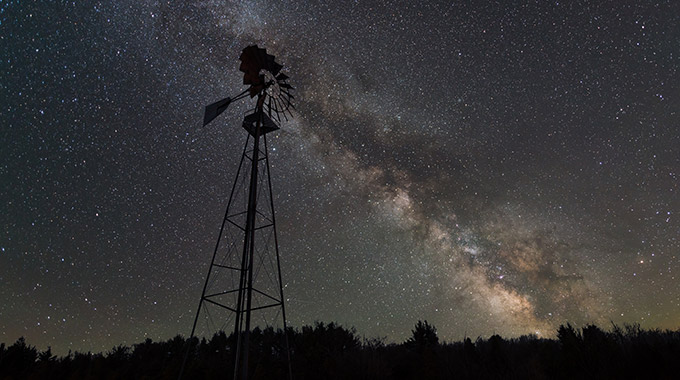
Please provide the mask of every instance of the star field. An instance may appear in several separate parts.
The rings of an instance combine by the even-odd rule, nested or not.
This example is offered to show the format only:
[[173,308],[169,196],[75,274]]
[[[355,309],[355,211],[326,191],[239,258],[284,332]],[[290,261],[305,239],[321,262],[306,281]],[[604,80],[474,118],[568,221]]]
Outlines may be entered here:
[[530,333],[551,337],[561,323],[638,323],[647,328],[680,328],[680,73],[680,7],[675,1],[641,2],[636,1],[492,3],[337,1],[68,2],[0,1],[0,128],[3,149],[0,158],[0,342],[10,343],[23,335],[29,343],[63,354],[69,350],[100,351],[119,345],[189,333],[246,134],[239,125],[251,102],[237,103],[206,128],[201,128],[203,106],[244,89],[237,59],[244,46],[256,43],[275,55],[296,88],[296,117],[269,138],[283,276],[290,325],[297,327],[317,321],[336,321],[369,336],[386,336],[389,341],[404,341],[417,319],[428,319],[446,341],[494,334],[513,336]]

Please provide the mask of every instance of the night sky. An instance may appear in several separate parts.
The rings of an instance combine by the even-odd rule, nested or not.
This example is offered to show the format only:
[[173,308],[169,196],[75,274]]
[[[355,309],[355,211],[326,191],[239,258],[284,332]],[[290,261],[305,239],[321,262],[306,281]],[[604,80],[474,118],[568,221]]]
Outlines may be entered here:
[[238,58],[243,47],[256,43],[275,55],[296,88],[296,117],[268,136],[288,318],[293,327],[329,320],[356,327],[360,335],[402,342],[418,319],[426,319],[437,327],[440,338],[448,341],[497,333],[507,337],[531,333],[552,337],[561,323],[639,323],[645,328],[680,328],[680,2],[615,1],[455,2],[299,1],[119,1],[111,2],[0,1],[0,205],[0,342],[11,343],[23,334],[29,343],[64,354],[68,349],[99,352],[116,345],[188,335],[246,135],[239,123],[252,101],[237,103],[207,127],[201,128],[204,105],[244,90]]

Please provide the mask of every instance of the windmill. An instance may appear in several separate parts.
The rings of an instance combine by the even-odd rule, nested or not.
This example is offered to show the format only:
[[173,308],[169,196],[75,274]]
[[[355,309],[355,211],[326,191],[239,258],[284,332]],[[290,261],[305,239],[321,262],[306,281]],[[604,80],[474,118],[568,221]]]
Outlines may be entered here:
[[[202,292],[190,338],[197,336],[197,326],[203,321],[211,331],[223,331],[233,323],[234,335],[237,340],[234,354],[234,379],[247,379],[249,374],[249,350],[251,329],[257,322],[272,327],[280,317],[286,342],[278,349],[288,364],[288,376],[292,378],[280,262],[272,190],[268,149],[266,135],[278,129],[278,123],[291,117],[293,95],[288,76],[281,72],[283,67],[263,48],[254,45],[246,47],[241,53],[239,70],[244,73],[243,83],[250,86],[238,95],[226,98],[209,105],[205,109],[203,126],[207,125],[223,112],[235,101],[249,97],[256,100],[254,108],[248,111],[243,120],[242,126],[247,132],[245,144]],[[188,356],[188,349],[180,373],[181,379]]]

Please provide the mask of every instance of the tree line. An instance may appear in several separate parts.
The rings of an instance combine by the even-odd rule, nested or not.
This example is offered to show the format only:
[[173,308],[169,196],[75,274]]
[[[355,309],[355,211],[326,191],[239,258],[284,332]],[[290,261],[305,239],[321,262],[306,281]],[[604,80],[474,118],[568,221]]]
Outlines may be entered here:
[[[613,324],[608,332],[592,324],[578,329],[569,324],[560,326],[555,340],[529,335],[507,340],[496,334],[487,339],[478,338],[473,342],[469,337],[460,342],[440,342],[435,327],[426,321],[419,321],[412,331],[412,336],[403,343],[386,344],[384,338],[362,339],[353,328],[345,328],[337,324],[317,322],[314,326],[288,330],[293,377],[297,380],[308,379],[543,379],[675,379],[680,373],[680,330],[641,329],[638,324],[619,326]],[[50,348],[41,352],[21,338],[11,345],[0,344],[0,379],[176,379],[186,353],[188,358],[183,379],[231,379],[237,337],[220,332],[209,339],[186,339],[180,335],[159,343],[148,339],[131,347],[119,345],[104,353],[76,352],[59,357],[53,355]],[[288,369],[283,330],[256,328],[250,335],[250,371],[252,379],[287,379]]]

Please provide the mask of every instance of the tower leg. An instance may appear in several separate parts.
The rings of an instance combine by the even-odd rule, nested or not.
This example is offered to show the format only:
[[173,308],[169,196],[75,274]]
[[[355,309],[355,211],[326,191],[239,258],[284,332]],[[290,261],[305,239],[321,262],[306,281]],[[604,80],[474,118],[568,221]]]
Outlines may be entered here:
[[[283,328],[285,340],[285,346],[287,359],[288,375],[289,380],[292,380],[292,371],[289,340],[287,326],[287,322],[285,310],[285,301],[283,291],[283,283],[282,279],[280,261],[278,241],[274,208],[274,201],[272,195],[270,198],[270,205],[272,212],[272,218],[275,247],[277,267],[279,288],[281,304],[281,308],[283,323]],[[265,134],[263,137],[265,149],[265,155],[267,174],[269,193],[273,195],[271,178],[271,170],[269,162],[269,153],[266,136]]]
[[230,194],[224,217],[221,225],[211,262],[203,287],[196,314],[189,339],[187,342],[187,346],[178,378],[181,379],[186,365],[189,353],[191,349],[191,343],[193,339],[201,309],[206,296],[206,292],[211,273],[212,273],[219,247],[223,236],[234,194],[238,180],[243,164],[245,158],[248,145],[250,139],[250,135],[248,135],[245,142],[243,151],[234,182]]

